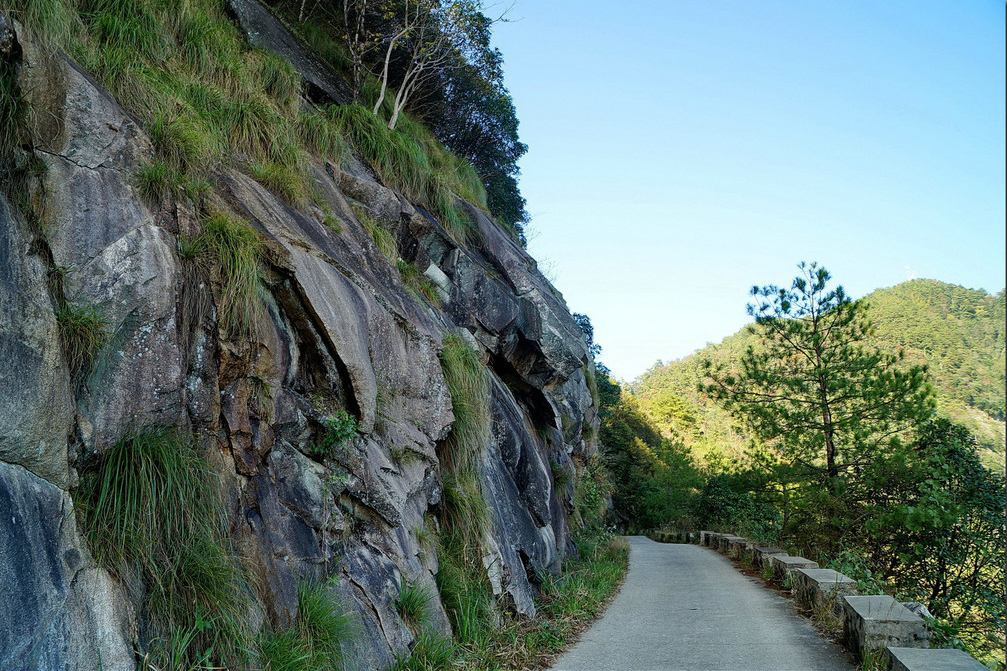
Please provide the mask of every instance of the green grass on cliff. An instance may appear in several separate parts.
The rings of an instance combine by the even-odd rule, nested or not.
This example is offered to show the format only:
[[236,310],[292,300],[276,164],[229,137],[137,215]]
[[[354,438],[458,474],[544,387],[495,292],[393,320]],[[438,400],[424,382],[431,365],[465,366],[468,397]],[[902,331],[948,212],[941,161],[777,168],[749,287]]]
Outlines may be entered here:
[[[536,601],[537,616],[529,618],[506,612],[481,613],[458,621],[457,616],[452,619],[455,637],[453,641],[430,635],[420,636],[410,657],[398,661],[395,671],[437,671],[451,669],[471,671],[504,671],[545,668],[560,654],[601,614],[616,592],[628,568],[629,545],[625,539],[613,536],[597,527],[579,532],[575,540],[580,556],[565,563],[559,576],[546,576]],[[495,602],[486,584],[487,607],[494,608]],[[445,572],[445,559],[442,552],[439,571]],[[466,631],[465,626],[475,627]]]
[[389,130],[383,120],[361,105],[331,106],[327,112],[360,155],[370,163],[385,184],[400,191],[408,198],[425,208],[437,217],[448,231],[457,238],[464,239],[471,234],[473,225],[471,220],[455,201],[456,195],[486,211],[486,192],[472,165],[445,150],[427,129],[406,116],[396,130]]
[[360,636],[359,628],[353,616],[337,601],[326,583],[302,582],[298,587],[298,610],[297,621],[290,627],[283,629],[267,629],[260,635],[258,645],[258,665],[265,671],[316,671],[322,669],[343,669],[345,659],[344,646]]
[[448,438],[440,448],[441,462],[446,472],[455,474],[474,470],[478,462],[478,458],[488,443],[490,423],[490,388],[488,371],[476,351],[458,335],[451,334],[444,337],[441,359],[442,369],[451,397],[455,420]]
[[[16,80],[13,66],[4,60],[0,60],[0,161],[4,160],[9,152],[17,146],[19,137],[26,112],[21,92]],[[0,170],[4,170],[5,166],[0,162]]]
[[219,321],[223,332],[234,335],[249,335],[262,309],[261,293],[263,293],[261,263],[262,243],[258,235],[246,222],[221,212],[215,212],[204,219],[201,233],[197,240],[197,245],[214,263],[218,269],[221,288],[218,300]]
[[[472,222],[456,201],[457,196],[487,211],[485,187],[470,163],[446,150],[425,126],[404,115],[397,131],[388,130],[383,120],[361,105],[335,106],[324,112],[299,110],[302,79],[286,59],[248,46],[240,30],[228,17],[225,0],[10,0],[10,14],[24,23],[51,49],[62,49],[93,75],[129,110],[144,122],[154,148],[153,165],[137,177],[143,194],[150,199],[187,195],[186,191],[171,187],[202,177],[222,165],[237,167],[297,208],[304,208],[314,199],[314,183],[307,167],[312,157],[341,164],[350,145],[373,166],[383,181],[434,214],[454,236],[463,239],[472,233]],[[2,122],[21,108],[8,105],[0,108],[0,146],[9,142],[11,124]],[[161,165],[179,173],[169,179]],[[10,78],[0,72],[0,88]]]
[[143,617],[148,623],[146,661],[160,668],[189,668],[193,665],[234,664],[243,661],[249,640],[246,622],[248,602],[245,575],[227,543],[224,510],[206,465],[198,456],[191,440],[169,429],[148,430],[123,439],[81,470],[80,484],[74,495],[80,526],[97,561],[129,584],[144,587]]
[[85,304],[78,305],[66,303],[56,310],[55,316],[66,361],[72,381],[79,382],[88,374],[98,353],[108,340],[108,323],[103,313],[95,305]]
[[[490,439],[490,380],[488,372],[478,355],[459,335],[445,335],[441,357],[442,370],[451,396],[455,421],[447,438],[438,448],[442,471],[443,488],[437,548],[440,569],[436,577],[440,596],[451,621],[456,640],[462,645],[474,645],[489,639],[491,624],[497,615],[491,588],[482,563],[482,543],[489,524],[489,513],[479,478],[480,458]],[[443,646],[432,645],[430,654],[435,658]],[[417,659],[409,665],[402,669],[419,668]]]
[[[459,335],[446,335],[441,356],[442,367],[451,397],[455,422],[448,437],[437,450],[442,464],[443,489],[437,546],[439,569],[436,579],[442,602],[452,623],[454,639],[451,643],[432,636],[423,636],[410,657],[399,661],[397,671],[448,669],[493,670],[539,668],[571,642],[581,629],[601,612],[626,572],[629,545],[601,531],[594,497],[580,516],[583,525],[577,536],[580,558],[566,563],[560,577],[544,577],[536,618],[524,618],[501,607],[495,598],[483,563],[482,540],[491,520],[479,481],[480,457],[489,440],[491,387],[488,372],[478,355]],[[590,480],[603,500],[606,481],[592,473]]]

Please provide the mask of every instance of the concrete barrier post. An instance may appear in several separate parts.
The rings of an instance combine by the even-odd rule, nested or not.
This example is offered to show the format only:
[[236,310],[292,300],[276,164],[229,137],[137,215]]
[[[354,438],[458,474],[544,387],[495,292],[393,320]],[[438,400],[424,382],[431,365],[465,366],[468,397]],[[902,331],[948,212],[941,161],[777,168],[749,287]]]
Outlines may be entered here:
[[910,647],[891,647],[887,649],[888,655],[888,670],[893,671],[988,671],[988,668],[963,651],[952,649],[926,649]]
[[793,571],[795,597],[799,607],[812,611],[826,608],[834,614],[840,615],[844,609],[840,598],[845,595],[853,595],[857,593],[856,582],[852,579],[831,569],[816,569],[798,568]]
[[745,540],[733,535],[725,534],[720,537],[719,549],[722,553],[726,554],[730,554],[732,541],[741,540]]
[[874,596],[843,596],[843,637],[845,645],[862,656],[887,648],[929,648],[930,634],[922,618],[910,611],[892,597],[885,595]]
[[772,569],[772,558],[775,556],[786,556],[787,552],[782,549],[778,548],[759,546],[755,551],[753,562],[757,568],[764,569],[768,567]]
[[776,555],[772,557],[773,575],[773,580],[780,584],[785,583],[787,577],[793,571],[800,568],[809,569],[819,569],[818,563],[801,557],[794,557],[787,555]]

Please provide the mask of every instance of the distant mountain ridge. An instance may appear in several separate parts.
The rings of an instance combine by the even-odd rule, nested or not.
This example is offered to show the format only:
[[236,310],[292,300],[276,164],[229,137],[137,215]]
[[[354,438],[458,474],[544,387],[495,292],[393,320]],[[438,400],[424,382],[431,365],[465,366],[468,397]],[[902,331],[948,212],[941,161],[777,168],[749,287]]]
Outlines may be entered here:
[[[929,365],[938,403],[938,414],[966,426],[978,439],[983,462],[1002,473],[1004,469],[1005,423],[1005,290],[995,294],[928,279],[918,279],[874,291],[863,299],[870,305],[868,315],[876,329],[868,344],[887,350],[903,349],[907,362]],[[741,456],[746,439],[745,430],[722,409],[695,390],[702,377],[702,361],[734,362],[756,337],[745,329],[678,361],[656,365],[631,384],[631,391],[642,409],[667,436],[676,435],[699,456],[709,458]]]

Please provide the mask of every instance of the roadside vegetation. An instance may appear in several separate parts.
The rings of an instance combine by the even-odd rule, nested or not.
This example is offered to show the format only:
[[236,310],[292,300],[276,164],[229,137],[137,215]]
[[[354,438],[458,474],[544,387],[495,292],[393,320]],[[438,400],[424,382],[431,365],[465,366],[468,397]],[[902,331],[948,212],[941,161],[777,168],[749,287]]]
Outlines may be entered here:
[[[972,430],[947,418],[947,400],[963,399],[1002,414],[1003,390],[1003,298],[920,280],[876,293],[864,301],[851,301],[822,267],[801,264],[801,274],[788,286],[755,287],[749,310],[755,321],[750,329],[678,366],[658,367],[644,375],[628,393],[604,374],[597,376],[602,408],[601,439],[614,483],[613,502],[624,528],[640,531],[663,528],[724,530],[788,549],[855,578],[868,590],[924,603],[935,618],[931,624],[937,645],[962,648],[995,668],[1003,668],[1005,525],[1005,477],[984,464],[986,450],[1003,446],[979,442]],[[872,323],[876,299],[882,308],[880,324]],[[909,303],[922,313],[918,319],[903,309]],[[949,373],[957,368],[968,372],[961,381]],[[935,375],[925,365],[932,359],[941,370]],[[676,384],[679,378],[689,380],[684,391]]]

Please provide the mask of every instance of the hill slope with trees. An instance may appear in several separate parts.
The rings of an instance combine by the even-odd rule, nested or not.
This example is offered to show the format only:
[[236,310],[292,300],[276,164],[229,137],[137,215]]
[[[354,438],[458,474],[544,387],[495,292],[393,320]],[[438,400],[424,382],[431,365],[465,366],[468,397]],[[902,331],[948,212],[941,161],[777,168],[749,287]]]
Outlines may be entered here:
[[[865,342],[888,352],[903,351],[905,365],[927,364],[935,390],[938,414],[966,427],[975,435],[984,464],[1002,472],[1004,468],[1005,366],[1005,291],[994,294],[928,279],[918,279],[876,291],[864,298],[874,330]],[[641,410],[665,436],[674,435],[691,448],[695,456],[714,461],[742,459],[748,434],[724,409],[696,390],[704,378],[702,362],[709,359],[713,365],[737,363],[748,346],[757,343],[757,338],[745,328],[716,345],[709,345],[689,357],[653,367],[630,386]]]

